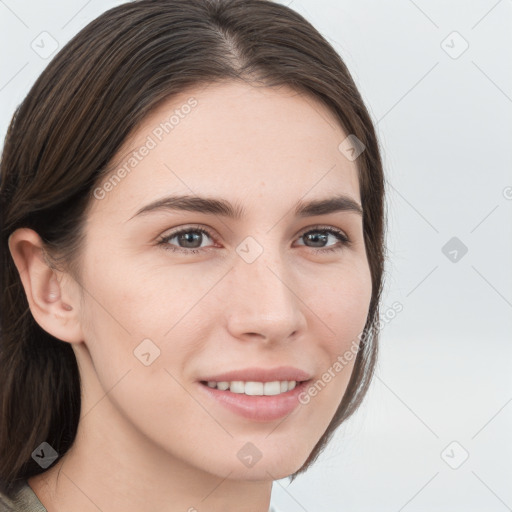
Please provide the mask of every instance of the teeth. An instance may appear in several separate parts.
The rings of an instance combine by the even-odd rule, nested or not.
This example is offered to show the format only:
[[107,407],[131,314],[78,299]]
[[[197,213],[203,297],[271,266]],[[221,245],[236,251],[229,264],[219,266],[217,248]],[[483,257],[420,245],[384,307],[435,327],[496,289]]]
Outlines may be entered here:
[[260,382],[248,382],[244,385],[243,381],[241,386],[242,392],[248,395],[262,395],[264,394],[264,390],[265,388],[264,383]]
[[244,393],[244,382],[240,381],[232,381],[229,386],[230,391],[234,393]]
[[228,390],[233,393],[244,394],[252,396],[269,396],[281,394],[294,389],[297,383],[296,381],[281,381],[263,382],[247,381],[249,382],[240,381],[222,382],[208,381],[207,386],[211,388],[216,388],[223,391]]
[[281,393],[280,388],[280,381],[273,381],[271,382],[266,382],[264,385],[263,394],[266,395],[276,395]]

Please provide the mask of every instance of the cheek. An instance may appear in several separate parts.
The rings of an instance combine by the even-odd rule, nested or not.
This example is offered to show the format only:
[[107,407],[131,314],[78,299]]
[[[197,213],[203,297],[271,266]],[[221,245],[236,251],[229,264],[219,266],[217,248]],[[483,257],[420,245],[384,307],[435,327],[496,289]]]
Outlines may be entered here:
[[358,352],[362,332],[366,323],[371,293],[366,284],[361,283],[357,286],[334,289],[325,304],[324,315],[325,323],[328,327],[328,335],[322,338],[320,342],[320,351],[322,363],[318,368],[317,377],[302,394],[299,399],[309,413],[306,414],[307,430],[319,439],[324,433],[336,412],[346,392],[351,377]]
[[326,415],[330,418],[335,412],[346,390],[354,365],[363,331],[367,321],[372,290],[371,275],[368,267],[361,265],[360,269],[355,266],[353,271],[340,274],[335,283],[318,289],[316,299],[320,307],[318,316],[325,328],[326,336],[321,338],[321,347],[324,358],[320,369],[320,377],[316,384],[308,392],[309,399],[313,401],[323,410],[329,411]]
[[324,288],[324,292],[317,296],[317,300],[322,306],[322,318],[332,336],[333,347],[338,351],[342,350],[361,334],[367,321],[372,291],[371,275],[368,267],[362,266],[345,273],[335,280],[335,284],[330,284]]
[[[88,316],[98,328],[117,330],[135,341],[150,334],[154,334],[156,329],[167,330],[172,326],[172,313],[178,305],[177,294],[163,279],[162,272],[148,272],[143,266],[134,264],[130,259],[118,257],[113,258],[108,255],[110,251],[105,250],[96,257],[92,257],[87,266],[89,272],[85,280],[91,292],[87,294],[88,306]],[[167,325],[159,325],[158,319]]]
[[[94,273],[88,276],[88,281],[84,313],[84,335],[99,379],[105,389],[109,389],[130,369],[129,381],[138,381],[142,390],[145,386],[155,386],[154,393],[162,393],[161,389],[168,389],[173,382],[166,369],[175,374],[182,363],[197,350],[195,340],[205,338],[200,335],[202,326],[197,317],[197,312],[201,310],[202,304],[198,304],[205,292],[199,285],[195,287],[178,272],[156,271],[148,267],[132,265],[130,261],[118,259],[114,262],[97,258],[88,266],[95,269]],[[142,369],[139,382],[137,376]],[[151,396],[154,391],[147,389]]]

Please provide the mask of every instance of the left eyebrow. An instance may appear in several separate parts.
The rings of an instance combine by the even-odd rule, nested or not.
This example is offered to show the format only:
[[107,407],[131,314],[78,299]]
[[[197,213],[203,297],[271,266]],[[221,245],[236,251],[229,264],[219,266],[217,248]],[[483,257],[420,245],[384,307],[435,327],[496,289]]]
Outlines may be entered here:
[[[242,219],[245,214],[245,210],[239,203],[233,204],[223,199],[219,198],[180,195],[178,196],[170,196],[162,198],[146,205],[137,211],[129,220],[133,219],[134,217],[156,211],[187,211],[220,216],[236,220]],[[307,217],[323,215],[338,212],[347,212],[356,213],[363,218],[363,210],[361,206],[358,202],[349,196],[343,194],[324,199],[319,199],[306,202],[300,201],[296,203],[294,212],[296,217]]]

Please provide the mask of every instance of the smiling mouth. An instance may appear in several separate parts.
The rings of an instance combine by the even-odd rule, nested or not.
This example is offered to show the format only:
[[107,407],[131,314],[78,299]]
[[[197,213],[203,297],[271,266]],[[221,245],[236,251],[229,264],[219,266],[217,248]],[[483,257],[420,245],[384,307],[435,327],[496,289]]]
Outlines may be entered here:
[[222,381],[218,382],[214,381],[199,381],[204,385],[210,388],[237,394],[242,394],[250,396],[274,396],[286,393],[293,390],[298,385],[305,381],[297,381],[293,380],[289,381],[273,381],[269,382],[249,381]]

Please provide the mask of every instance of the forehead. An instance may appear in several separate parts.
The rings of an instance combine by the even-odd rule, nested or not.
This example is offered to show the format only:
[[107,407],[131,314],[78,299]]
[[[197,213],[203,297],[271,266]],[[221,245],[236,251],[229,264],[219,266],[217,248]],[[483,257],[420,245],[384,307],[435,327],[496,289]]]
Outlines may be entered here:
[[296,91],[287,86],[276,88],[254,86],[238,82],[205,85],[185,91],[166,100],[150,113],[125,142],[113,159],[102,185],[107,185],[108,191],[104,200],[94,202],[93,211],[123,210],[125,216],[132,214],[145,202],[172,193],[224,196],[228,199],[247,201],[267,198],[272,205],[276,199],[285,205],[287,196],[294,204],[299,198],[312,199],[338,192],[349,194],[360,203],[357,163],[345,157],[338,147],[347,136],[332,112],[314,97]]

